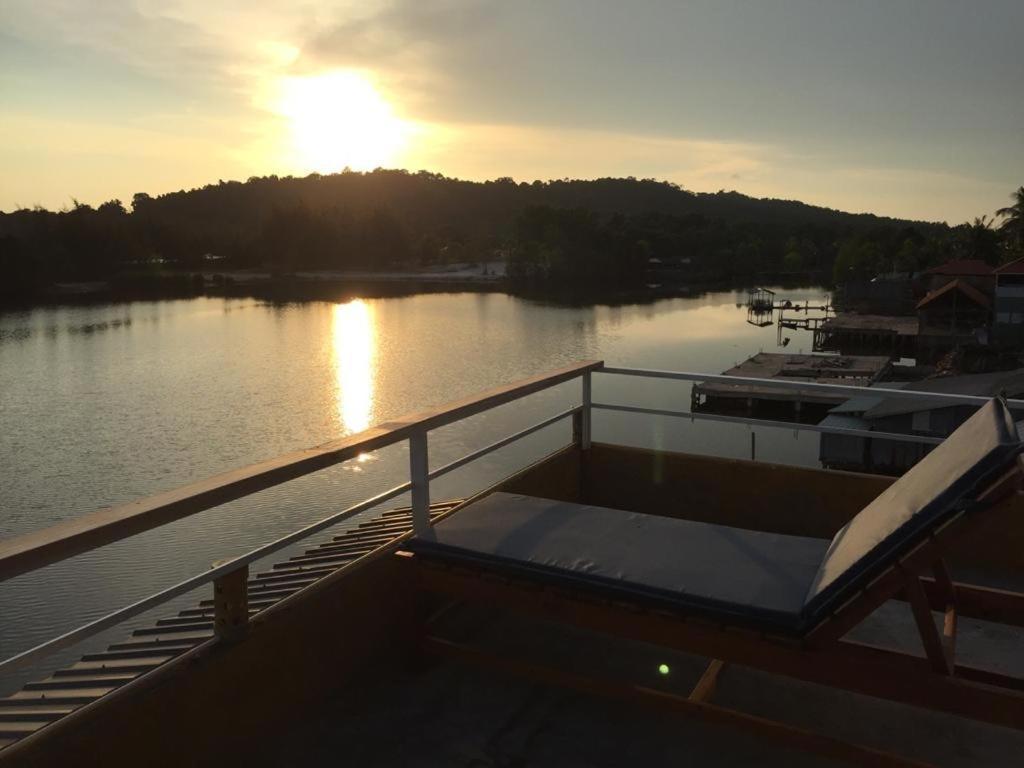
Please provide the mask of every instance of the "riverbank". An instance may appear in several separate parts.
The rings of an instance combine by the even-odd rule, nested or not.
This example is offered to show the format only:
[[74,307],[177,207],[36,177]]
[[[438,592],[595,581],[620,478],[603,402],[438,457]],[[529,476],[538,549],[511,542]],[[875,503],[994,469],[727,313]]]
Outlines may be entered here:
[[[572,306],[637,304],[665,299],[694,297],[708,292],[744,288],[748,286],[732,280],[697,279],[688,281],[648,282],[641,286],[600,290],[575,287],[553,289],[534,284],[524,285],[507,277],[504,261],[479,264],[458,264],[422,270],[376,272],[366,271],[321,271],[297,272],[284,275],[258,270],[134,273],[119,275],[109,280],[57,284],[32,295],[0,303],[0,311],[22,311],[42,306],[66,306],[203,297],[252,298],[273,302],[342,301],[354,298],[384,298],[436,293],[501,293],[535,301]],[[821,283],[809,275],[781,282],[776,275],[752,276],[752,282],[779,285],[789,288],[819,287]]]

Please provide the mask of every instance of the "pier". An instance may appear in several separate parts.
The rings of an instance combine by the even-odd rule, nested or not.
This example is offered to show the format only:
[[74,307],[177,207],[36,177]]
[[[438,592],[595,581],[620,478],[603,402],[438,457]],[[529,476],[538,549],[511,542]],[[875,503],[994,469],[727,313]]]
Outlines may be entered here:
[[[820,419],[831,408],[845,401],[847,396],[830,392],[783,389],[746,382],[731,384],[716,382],[702,382],[694,385],[691,392],[691,409],[696,412],[762,414],[792,418],[796,421]],[[722,375],[760,379],[779,379],[788,381],[866,387],[885,378],[892,367],[889,356],[829,356],[801,354],[767,353],[761,352],[727,371]]]
[[[783,329],[816,331],[835,311],[829,303],[813,305],[806,300],[802,303],[786,299],[777,299],[774,291],[764,288],[748,289],[747,312],[747,322],[758,327],[766,327],[776,322],[777,312],[778,346],[785,346],[788,341],[783,339]],[[823,313],[814,317],[810,313]]]
[[813,350],[818,351],[885,351],[893,355],[916,356],[919,324],[917,316],[896,316],[850,313],[840,313],[814,327]]

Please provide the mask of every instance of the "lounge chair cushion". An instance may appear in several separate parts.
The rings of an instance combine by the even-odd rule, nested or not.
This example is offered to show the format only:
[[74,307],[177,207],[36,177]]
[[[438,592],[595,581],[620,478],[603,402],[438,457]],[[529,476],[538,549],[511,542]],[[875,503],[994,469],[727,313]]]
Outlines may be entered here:
[[952,434],[858,514],[835,535],[808,592],[804,615],[810,620],[830,610],[877,575],[878,571],[903,554],[970,502],[970,497],[1005,471],[1020,450],[1019,437],[1010,412],[1001,400],[993,398]]
[[440,553],[449,559],[481,562],[493,567],[529,572],[556,582],[588,585],[625,596],[684,606],[689,610],[729,616],[732,621],[782,630],[797,628],[804,600],[826,550],[829,540],[773,534],[506,493],[493,493],[433,526],[434,539],[414,539],[409,545],[414,551]]

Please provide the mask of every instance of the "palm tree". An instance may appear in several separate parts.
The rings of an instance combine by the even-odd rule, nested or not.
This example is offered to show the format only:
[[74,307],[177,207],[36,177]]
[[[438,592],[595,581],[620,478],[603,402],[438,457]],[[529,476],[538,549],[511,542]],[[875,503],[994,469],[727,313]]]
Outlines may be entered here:
[[1000,246],[998,233],[992,228],[994,221],[986,216],[974,219],[972,223],[963,225],[957,228],[963,232],[964,247],[969,258],[982,260],[991,265],[998,265],[1000,258]]
[[1024,186],[1020,186],[1011,196],[1014,202],[1011,206],[1002,208],[996,211],[996,215],[1004,219],[1000,226],[1000,230],[1003,234],[1011,251],[1020,253],[1024,251]]

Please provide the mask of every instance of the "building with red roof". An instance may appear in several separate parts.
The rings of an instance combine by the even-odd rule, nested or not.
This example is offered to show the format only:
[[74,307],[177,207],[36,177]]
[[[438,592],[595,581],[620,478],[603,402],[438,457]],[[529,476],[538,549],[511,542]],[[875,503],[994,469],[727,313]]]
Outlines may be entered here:
[[1024,257],[998,267],[993,272],[995,278],[994,295],[994,309],[993,340],[1000,344],[1017,345],[1024,344]]
[[944,340],[952,339],[956,343],[970,343],[987,339],[987,330],[991,317],[992,298],[962,279],[956,278],[939,288],[928,293],[917,305],[919,328],[919,341],[927,344],[937,342],[940,338]]
[[926,274],[931,274],[949,276],[955,277],[989,275],[993,272],[992,267],[987,263],[981,260],[973,259],[966,259],[962,260],[952,260],[938,266],[926,270]]

